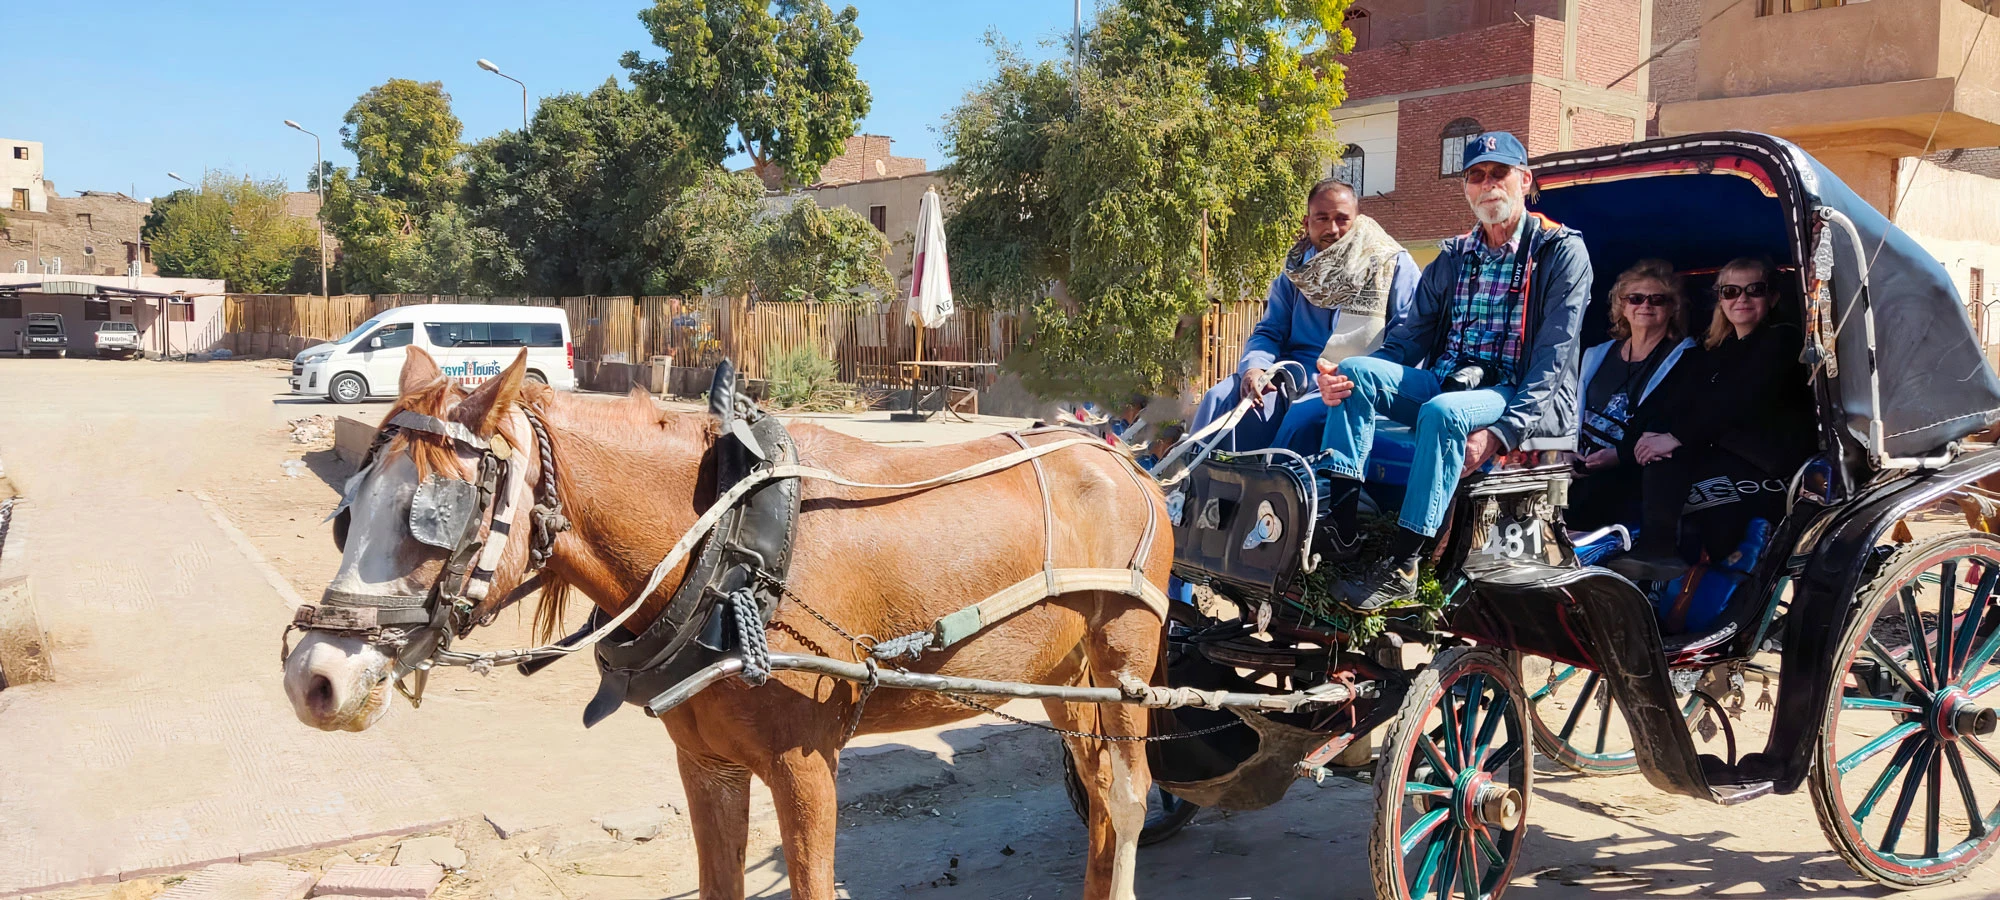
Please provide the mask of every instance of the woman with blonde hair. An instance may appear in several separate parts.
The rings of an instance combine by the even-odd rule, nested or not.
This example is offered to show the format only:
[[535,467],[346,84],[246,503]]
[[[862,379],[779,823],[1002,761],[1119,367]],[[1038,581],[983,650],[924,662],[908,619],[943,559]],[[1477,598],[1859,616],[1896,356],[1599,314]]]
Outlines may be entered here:
[[1609,567],[1636,580],[1668,580],[1686,571],[1688,561],[1680,552],[1679,530],[1684,513],[1697,521],[1701,547],[1712,562],[1725,562],[1736,551],[1751,520],[1760,517],[1775,525],[1783,515],[1787,484],[1800,465],[1818,449],[1808,370],[1800,360],[1802,336],[1797,326],[1772,320],[1779,293],[1778,269],[1766,258],[1740,257],[1717,272],[1714,290],[1717,304],[1704,341],[1705,349],[1674,402],[1667,429],[1644,431],[1634,445],[1634,459],[1643,466],[1643,519],[1634,552],[1610,563]]
[[1567,522],[1574,528],[1592,529],[1615,523],[1636,523],[1640,499],[1640,465],[1635,455],[1635,444],[1648,423],[1664,429],[1662,409],[1671,406],[1671,391],[1661,389],[1682,358],[1697,342],[1686,337],[1688,316],[1681,278],[1669,262],[1658,259],[1642,259],[1621,273],[1610,290],[1610,341],[1591,347],[1582,355],[1578,397],[1581,431],[1575,464],[1580,471],[1572,486]]

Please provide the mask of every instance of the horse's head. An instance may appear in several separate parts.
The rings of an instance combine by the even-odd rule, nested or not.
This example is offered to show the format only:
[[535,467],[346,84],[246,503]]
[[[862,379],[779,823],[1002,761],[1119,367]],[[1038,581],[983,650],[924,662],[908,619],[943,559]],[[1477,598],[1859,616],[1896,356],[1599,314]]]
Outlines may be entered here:
[[548,389],[524,385],[525,351],[512,365],[468,394],[445,378],[429,354],[411,346],[400,380],[400,394],[360,471],[347,482],[333,532],[343,557],[318,606],[302,608],[294,624],[306,635],[285,657],[285,689],[301,722],[325,730],[363,731],[387,712],[390,684],[411,675],[420,686],[439,649],[517,598],[529,568],[532,516],[544,466],[522,394]]

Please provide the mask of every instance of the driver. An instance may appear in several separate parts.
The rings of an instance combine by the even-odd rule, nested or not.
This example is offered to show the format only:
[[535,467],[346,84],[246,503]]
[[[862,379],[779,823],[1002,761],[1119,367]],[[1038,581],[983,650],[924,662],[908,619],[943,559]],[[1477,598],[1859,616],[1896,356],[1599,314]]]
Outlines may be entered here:
[[1194,433],[1230,412],[1246,396],[1260,410],[1244,417],[1232,434],[1234,450],[1245,451],[1283,445],[1307,456],[1316,451],[1327,409],[1317,396],[1309,395],[1290,405],[1281,393],[1266,394],[1270,368],[1280,360],[1293,360],[1311,370],[1318,358],[1330,354],[1337,359],[1377,347],[1385,325],[1400,321],[1416,288],[1418,268],[1411,256],[1372,219],[1359,213],[1354,188],[1340,180],[1328,179],[1316,183],[1308,194],[1303,236],[1287,256],[1283,272],[1270,283],[1265,314],[1247,341],[1236,373],[1206,392],[1189,427]]
[[1329,413],[1324,430],[1325,468],[1331,479],[1330,547],[1353,546],[1356,538],[1359,495],[1378,413],[1415,428],[1415,448],[1399,522],[1386,553],[1360,577],[1335,584],[1334,598],[1354,611],[1367,612],[1412,601],[1416,594],[1419,559],[1445,517],[1460,478],[1499,453],[1516,449],[1531,438],[1575,433],[1579,325],[1592,287],[1592,267],[1580,233],[1524,209],[1532,179],[1523,145],[1509,132],[1491,132],[1474,137],[1463,150],[1464,193],[1478,224],[1469,233],[1444,241],[1440,254],[1424,271],[1409,315],[1373,354],[1336,364],[1320,362],[1318,384]]

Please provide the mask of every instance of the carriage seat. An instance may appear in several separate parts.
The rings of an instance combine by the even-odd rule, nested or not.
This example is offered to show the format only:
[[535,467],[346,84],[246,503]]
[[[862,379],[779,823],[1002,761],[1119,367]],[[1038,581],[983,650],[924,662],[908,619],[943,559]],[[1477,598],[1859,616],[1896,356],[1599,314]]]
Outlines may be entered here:
[[[1377,416],[1374,435],[1364,479],[1371,484],[1395,486],[1407,485],[1410,467],[1415,452],[1414,429],[1385,417]],[[1518,450],[1530,452],[1553,451],[1573,451],[1576,445],[1576,436],[1569,435],[1532,438],[1524,442]]]

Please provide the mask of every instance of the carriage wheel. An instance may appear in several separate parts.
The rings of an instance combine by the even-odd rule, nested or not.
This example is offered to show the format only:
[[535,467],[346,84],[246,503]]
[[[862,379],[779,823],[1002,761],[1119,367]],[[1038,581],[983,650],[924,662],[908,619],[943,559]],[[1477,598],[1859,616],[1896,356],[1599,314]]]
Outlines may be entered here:
[[1396,900],[1497,898],[1509,882],[1525,833],[1525,814],[1532,785],[1533,765],[1528,702],[1510,660],[1487,648],[1455,648],[1438,655],[1413,681],[1386,739],[1375,770],[1376,818],[1371,843],[1371,867],[1378,899]]
[[2000,648],[2000,538],[1964,531],[1896,550],[1858,597],[1859,614],[1839,644],[1831,701],[1825,709],[1811,777],[1811,793],[1822,827],[1835,849],[1859,872],[1892,888],[1909,889],[1965,877],[2000,845],[2000,740],[1994,736],[2000,681],[1994,657]]
[[[1638,771],[1632,739],[1608,686],[1597,672],[1535,656],[1523,654],[1520,665],[1521,679],[1533,712],[1530,722],[1537,751],[1568,769],[1586,776],[1612,776]],[[1727,713],[1714,701],[1697,692],[1688,694],[1682,711],[1695,737],[1698,749],[1729,761],[1735,757],[1733,728],[1728,724]]]
[[[1146,818],[1138,842],[1138,846],[1148,846],[1166,840],[1179,832],[1202,809],[1199,805],[1169,793],[1155,783],[1149,791]],[[1065,746],[1060,748],[1064,773],[1064,781],[1067,795],[1073,810],[1080,819],[1088,822],[1089,798],[1072,757]]]

